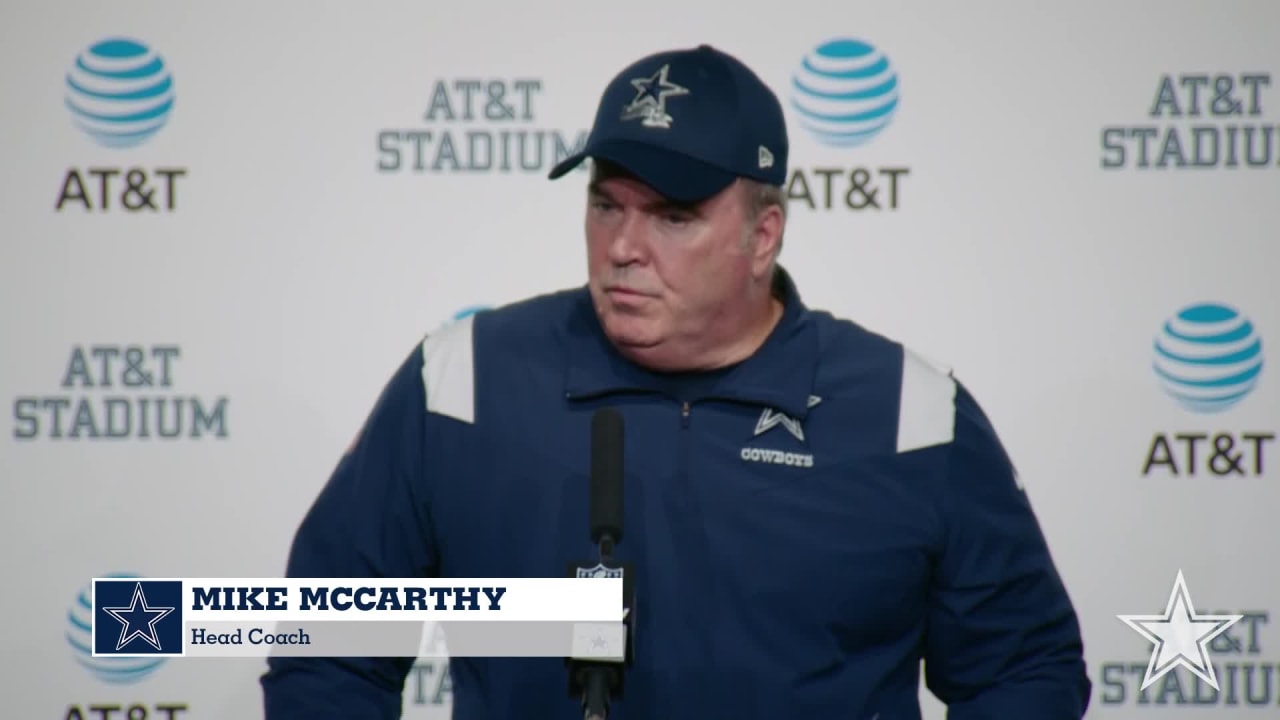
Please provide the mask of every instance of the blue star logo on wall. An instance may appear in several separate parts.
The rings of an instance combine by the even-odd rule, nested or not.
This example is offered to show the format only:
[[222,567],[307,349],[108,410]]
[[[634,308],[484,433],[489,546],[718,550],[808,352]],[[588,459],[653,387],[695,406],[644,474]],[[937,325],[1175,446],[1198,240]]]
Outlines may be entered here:
[[1219,689],[1214,668],[1209,658],[1208,643],[1241,619],[1243,615],[1201,615],[1196,613],[1182,573],[1179,569],[1166,609],[1162,615],[1117,615],[1120,619],[1154,645],[1142,686],[1143,690],[1177,667],[1182,666],[1196,675],[1216,691]]
[[670,128],[673,118],[666,111],[667,98],[689,94],[689,89],[672,82],[668,79],[669,65],[664,65],[650,77],[632,79],[631,84],[637,91],[635,98],[623,108],[622,120],[641,119],[643,126],[655,128]]
[[122,649],[135,638],[140,638],[158,651],[163,651],[156,629],[156,624],[174,611],[175,607],[148,607],[141,583],[136,583],[130,605],[122,607],[103,607],[102,610],[121,623],[122,627],[120,636],[116,646],[117,651]]

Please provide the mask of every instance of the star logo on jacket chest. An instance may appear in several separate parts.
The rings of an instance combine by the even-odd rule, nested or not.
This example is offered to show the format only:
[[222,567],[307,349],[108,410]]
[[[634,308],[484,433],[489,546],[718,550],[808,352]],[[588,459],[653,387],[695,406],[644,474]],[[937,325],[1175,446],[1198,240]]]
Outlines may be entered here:
[[[815,464],[814,456],[806,452],[798,452],[794,448],[786,449],[784,443],[784,448],[748,446],[741,448],[740,456],[743,461],[754,463],[761,463],[778,466],[789,466],[803,468],[812,468]],[[765,408],[759,418],[751,439],[757,438],[770,432],[773,428],[782,427],[801,443],[805,443],[805,435],[802,423],[796,418],[772,408]],[[822,401],[819,396],[809,396],[808,407],[812,408]]]
[[[799,420],[772,408],[765,408],[758,420],[752,437],[757,437],[778,426],[782,426],[800,442],[806,441],[802,424]],[[810,396],[808,400],[808,407],[813,408],[821,402],[821,398],[817,396]]]

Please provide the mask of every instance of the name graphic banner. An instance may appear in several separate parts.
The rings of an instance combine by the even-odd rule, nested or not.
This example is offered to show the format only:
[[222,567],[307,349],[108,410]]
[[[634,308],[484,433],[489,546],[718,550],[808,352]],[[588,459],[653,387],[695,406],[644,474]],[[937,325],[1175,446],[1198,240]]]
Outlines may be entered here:
[[557,656],[621,657],[625,637],[622,578],[593,577],[589,578],[425,579],[174,578],[158,579],[94,578],[92,597],[92,656],[152,656],[259,657],[269,655],[433,657],[464,656],[548,657]]

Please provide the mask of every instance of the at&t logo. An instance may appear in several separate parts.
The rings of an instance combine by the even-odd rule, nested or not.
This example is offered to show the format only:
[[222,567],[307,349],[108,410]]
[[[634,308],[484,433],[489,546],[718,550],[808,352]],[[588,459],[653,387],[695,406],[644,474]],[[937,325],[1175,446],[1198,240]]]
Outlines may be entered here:
[[[861,39],[841,37],[823,42],[806,53],[793,73],[790,82],[790,110],[796,124],[827,150],[823,157],[840,157],[869,144],[890,126],[896,115],[900,100],[899,77],[888,56],[878,48]],[[795,167],[788,184],[788,194],[793,201],[802,201],[812,209],[893,210],[898,209],[901,178],[909,173],[909,168],[900,166],[872,167],[837,164],[830,166]]]
[[[1234,307],[1219,302],[1204,302],[1184,307],[1166,320],[1158,331],[1153,343],[1152,367],[1158,383],[1172,400],[1185,411],[1198,415],[1221,416],[1250,396],[1258,386],[1264,366],[1262,339],[1253,322]],[[1184,430],[1157,433],[1149,447],[1143,467],[1143,475],[1164,474],[1175,476],[1260,476],[1264,474],[1267,445],[1276,439],[1273,431],[1249,431],[1245,432]]]
[[1182,406],[1194,412],[1219,412],[1230,408],[1254,390],[1263,367],[1262,342],[1252,323],[1233,308],[1218,303],[1205,303],[1185,308],[1164,323],[1155,341],[1154,369],[1165,390]]
[[95,44],[81,52],[66,77],[66,103],[74,123],[99,145],[112,148],[133,148],[148,142],[167,122],[175,101],[173,79],[163,60],[145,45],[129,39],[108,39]]
[[[110,151],[133,151],[151,141],[168,124],[176,102],[175,81],[164,59],[148,46],[138,40],[117,37],[102,40],[84,49],[77,55],[66,73],[64,102],[72,124],[97,145]],[[55,205],[55,211],[78,207],[85,211],[168,212],[176,209],[178,180],[187,176],[187,169],[179,167],[161,167],[123,166],[108,162],[67,169]]]

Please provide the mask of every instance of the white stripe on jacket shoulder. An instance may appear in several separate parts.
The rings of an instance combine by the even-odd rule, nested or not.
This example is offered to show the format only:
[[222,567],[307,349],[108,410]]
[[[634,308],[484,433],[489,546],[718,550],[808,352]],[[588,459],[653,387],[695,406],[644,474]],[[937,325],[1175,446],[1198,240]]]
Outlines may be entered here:
[[954,439],[956,383],[949,368],[939,365],[904,346],[897,437],[897,452],[902,453],[950,442]]
[[475,379],[473,333],[475,315],[468,315],[436,330],[425,338],[422,345],[423,364],[422,373],[428,412],[444,415],[466,423],[474,423],[475,405]]

